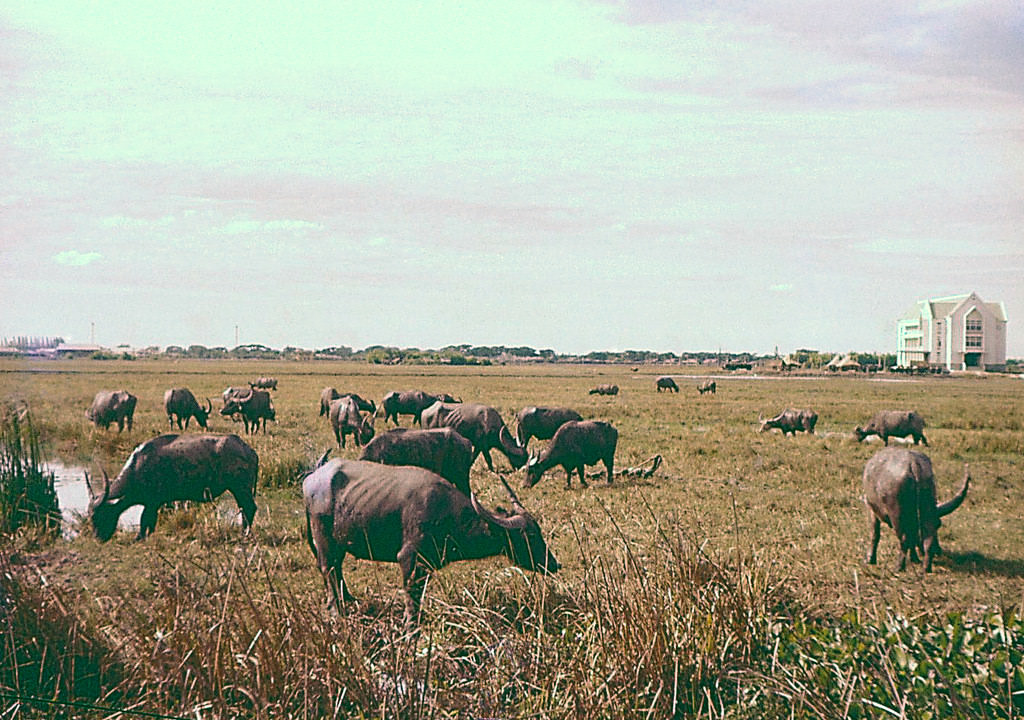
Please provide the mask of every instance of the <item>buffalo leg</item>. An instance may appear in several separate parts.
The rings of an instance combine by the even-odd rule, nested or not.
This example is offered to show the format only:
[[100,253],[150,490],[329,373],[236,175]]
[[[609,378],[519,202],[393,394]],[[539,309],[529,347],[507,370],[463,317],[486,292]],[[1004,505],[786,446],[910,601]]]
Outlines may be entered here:
[[[482,454],[485,460],[487,466],[490,471],[494,473],[494,468],[491,457],[489,453],[489,449],[478,450],[476,454]],[[475,461],[475,455],[474,458]]]
[[138,541],[143,539],[155,530],[158,512],[158,507],[154,505],[145,505],[140,520],[140,529],[137,537]]
[[614,473],[613,469],[614,465],[614,457],[604,458],[603,461],[607,470],[608,483],[612,485]]
[[310,543],[316,552],[318,566],[324,579],[325,585],[328,592],[328,608],[340,612],[340,603],[355,600],[349,592],[342,573],[342,567],[346,552],[331,540],[331,536],[333,529],[333,517],[320,517],[313,521],[307,519]]
[[881,523],[877,516],[869,508],[867,511],[867,518],[869,530],[869,537],[868,550],[865,557],[866,564],[875,564],[877,560],[877,549],[880,538],[880,531]]
[[580,483],[582,487],[589,487],[585,477],[585,467],[582,463],[577,469],[578,474]]
[[935,535],[931,535],[923,539],[924,565],[923,572],[927,573],[932,571],[932,561],[938,544]]
[[426,571],[418,559],[414,543],[406,542],[397,555],[397,560],[402,572],[403,580],[403,586],[406,592],[406,603],[405,620],[407,624],[414,624],[418,618],[419,610],[425,590],[427,575]]

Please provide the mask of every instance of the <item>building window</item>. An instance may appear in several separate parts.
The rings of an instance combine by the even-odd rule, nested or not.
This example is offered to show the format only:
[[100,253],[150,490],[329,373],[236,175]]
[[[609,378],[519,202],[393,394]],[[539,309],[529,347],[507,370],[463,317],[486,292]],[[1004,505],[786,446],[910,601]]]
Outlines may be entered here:
[[982,347],[982,336],[967,336],[965,339],[965,344],[966,348],[979,349]]
[[982,333],[982,321],[979,319],[966,319],[966,332],[971,333]]

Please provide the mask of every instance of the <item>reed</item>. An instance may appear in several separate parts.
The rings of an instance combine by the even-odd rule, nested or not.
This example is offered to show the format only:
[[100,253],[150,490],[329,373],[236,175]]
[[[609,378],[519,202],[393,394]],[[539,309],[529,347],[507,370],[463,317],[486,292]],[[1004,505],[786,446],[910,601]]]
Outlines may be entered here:
[[44,470],[39,436],[34,427],[27,407],[17,408],[12,407],[0,414],[0,534],[12,535],[23,528],[33,527],[47,534],[57,533],[60,528],[61,516],[57,501],[53,474]]

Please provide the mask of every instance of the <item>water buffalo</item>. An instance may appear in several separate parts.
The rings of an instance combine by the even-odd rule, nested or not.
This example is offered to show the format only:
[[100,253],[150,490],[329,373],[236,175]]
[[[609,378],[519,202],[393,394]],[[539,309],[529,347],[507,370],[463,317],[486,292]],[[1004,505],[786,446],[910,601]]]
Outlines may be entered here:
[[790,434],[795,436],[795,432],[802,431],[812,435],[818,416],[814,411],[807,409],[794,409],[788,408],[776,416],[769,419],[760,418],[761,425],[759,432],[765,432],[774,428],[780,429],[784,435]]
[[609,484],[613,479],[614,456],[617,444],[618,431],[608,423],[599,421],[571,421],[561,426],[552,439],[550,444],[539,456],[535,455],[531,456],[527,465],[524,483],[525,487],[531,487],[537,483],[545,471],[560,464],[565,470],[567,488],[571,487],[572,472],[577,470],[581,486],[587,485],[584,473],[585,465],[593,465],[600,461],[606,466]]
[[227,416],[241,414],[247,434],[255,434],[259,429],[261,419],[264,435],[266,431],[266,420],[276,420],[276,414],[268,391],[264,390],[249,389],[245,395],[233,395],[229,397],[220,411],[220,415]]
[[364,417],[360,412],[356,400],[350,396],[344,396],[330,402],[329,417],[336,440],[340,447],[345,447],[345,440],[348,435],[352,435],[357,446],[361,446],[370,441],[374,434],[374,415],[370,414]]
[[261,377],[249,383],[250,389],[254,389],[277,390],[277,379],[270,377]]
[[716,394],[717,385],[715,380],[708,379],[699,384],[698,384],[697,388],[700,394],[703,395],[708,392],[712,394]]
[[341,393],[332,387],[325,387],[321,393],[320,400],[320,416],[324,416],[328,414],[331,401],[345,396],[352,397],[356,402],[360,410],[365,412],[376,413],[377,407],[373,400],[368,401],[362,398],[357,393]]
[[205,408],[199,405],[193,393],[186,388],[173,388],[166,391],[164,397],[164,405],[170,428],[173,429],[176,420],[178,430],[187,429],[190,421],[194,417],[201,428],[208,429],[207,420],[212,411],[212,403],[207,397],[207,404]]
[[678,393],[679,391],[678,386],[672,377],[668,376],[662,376],[657,378],[656,383],[657,392],[668,391]]
[[253,499],[258,471],[258,457],[254,450],[236,435],[196,434],[192,435],[164,434],[138,445],[114,480],[109,482],[104,472],[105,486],[102,496],[91,505],[90,512],[92,525],[99,540],[105,542],[114,534],[120,514],[134,505],[143,505],[138,539],[143,539],[155,529],[158,508],[176,501],[209,502],[227,491],[232,494],[242,511],[243,527],[247,530],[251,525],[257,508]]
[[508,430],[501,416],[494,408],[476,403],[450,403],[436,402],[422,413],[423,428],[450,427],[473,443],[474,452],[473,460],[482,453],[489,470],[494,471],[490,450],[497,449],[506,456],[513,468],[518,469],[525,465],[527,458],[527,451],[517,443]]
[[413,424],[421,424],[421,415],[424,410],[435,402],[439,402],[439,397],[419,390],[410,391],[392,391],[386,394],[382,401],[382,406],[385,412],[385,422],[392,419],[397,426],[399,422],[399,415],[411,415],[413,419]]
[[113,423],[117,423],[119,434],[126,425],[130,433],[133,426],[133,418],[138,398],[125,390],[97,392],[91,406],[86,412],[86,416],[96,427],[107,429]]
[[390,465],[410,465],[425,468],[445,478],[466,495],[470,495],[470,471],[474,458],[473,444],[453,429],[446,427],[421,430],[396,428],[374,438],[364,447],[359,459]]
[[876,413],[865,427],[857,427],[854,431],[859,442],[871,435],[876,435],[883,439],[886,446],[890,437],[905,437],[912,436],[915,445],[922,443],[927,446],[928,442],[923,433],[925,422],[923,418],[915,412],[911,411],[886,410]]
[[406,597],[405,619],[410,623],[416,620],[429,572],[456,561],[505,555],[517,566],[533,571],[555,572],[561,567],[546,545],[537,521],[524,509],[506,483],[514,514],[488,511],[472,496],[468,497],[442,477],[421,467],[390,466],[364,461],[337,459],[318,465],[303,481],[307,538],[327,586],[329,607],[338,610],[340,603],[353,600],[344,580],[342,566],[346,555],[400,564]]
[[611,395],[617,395],[619,391],[618,386],[613,384],[600,384],[591,389],[588,394]]
[[881,521],[892,527],[900,543],[900,554],[896,565],[899,570],[905,569],[908,555],[916,561],[919,549],[924,557],[924,572],[931,571],[933,556],[940,550],[937,535],[942,517],[951,513],[961,505],[967,493],[970,477],[965,464],[963,486],[956,496],[941,505],[937,504],[935,482],[930,459],[924,454],[903,448],[886,448],[878,451],[866,464],[863,475],[863,486],[870,537],[865,559],[868,564],[876,563]]
[[569,408],[553,407],[542,407],[530,406],[522,409],[516,414],[517,426],[516,438],[519,445],[526,448],[532,436],[542,440],[551,438],[561,425],[568,421],[584,419],[579,413]]

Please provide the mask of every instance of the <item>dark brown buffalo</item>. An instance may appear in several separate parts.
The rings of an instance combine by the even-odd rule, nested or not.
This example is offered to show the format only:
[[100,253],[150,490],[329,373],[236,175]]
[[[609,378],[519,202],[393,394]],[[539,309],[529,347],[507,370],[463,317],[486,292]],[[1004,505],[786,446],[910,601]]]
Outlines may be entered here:
[[270,377],[261,377],[256,380],[249,383],[250,388],[254,389],[277,390],[277,379]]
[[[268,391],[264,390],[249,389],[246,393],[241,395],[235,394],[229,396],[220,412],[222,416],[241,415],[247,434],[255,434],[259,429],[261,420],[264,434],[266,433],[266,420],[276,420],[276,413]],[[228,396],[228,390],[224,394]]]
[[357,403],[360,410],[365,412],[376,413],[377,408],[375,404],[372,400],[368,401],[362,398],[357,393],[341,393],[333,387],[325,387],[322,392],[320,398],[320,416],[324,416],[328,414],[331,401],[345,396],[352,397]]
[[937,535],[942,517],[951,513],[961,505],[967,494],[970,477],[965,464],[963,486],[956,496],[941,505],[937,504],[935,482],[930,460],[926,455],[903,448],[886,448],[879,451],[867,461],[863,475],[863,486],[870,537],[865,560],[870,564],[875,564],[882,521],[892,527],[900,543],[900,552],[897,562],[897,569],[904,570],[909,555],[915,561],[919,550],[923,555],[925,573],[931,570],[933,556],[940,550]]
[[104,494],[91,505],[91,521],[97,537],[102,541],[108,540],[116,530],[118,519],[123,512],[134,505],[144,505],[137,539],[142,539],[155,529],[159,507],[178,501],[206,502],[215,499],[226,491],[232,494],[242,511],[243,527],[247,530],[251,525],[257,509],[253,498],[258,472],[258,455],[236,435],[195,434],[186,435],[165,434],[147,441],[136,447],[115,479],[105,483]]
[[200,406],[192,392],[186,388],[173,388],[166,391],[164,397],[164,405],[170,428],[174,428],[175,420],[179,430],[188,428],[189,422],[194,417],[201,428],[208,429],[207,419],[212,412],[212,402],[207,398],[207,407]]
[[397,426],[399,422],[399,415],[411,415],[413,424],[421,424],[421,415],[424,410],[435,402],[439,401],[438,397],[419,390],[410,391],[392,391],[386,394],[382,401],[382,406],[385,412],[385,422],[392,419]]
[[543,440],[550,439],[562,424],[570,421],[583,419],[579,413],[572,409],[560,407],[542,407],[530,406],[522,409],[516,414],[517,425],[516,438],[519,445],[526,448],[532,436]]
[[343,578],[343,560],[350,554],[358,558],[399,563],[406,595],[406,621],[416,620],[429,572],[456,561],[505,555],[517,566],[533,571],[556,572],[560,566],[545,543],[540,527],[507,486],[515,514],[498,513],[487,510],[472,496],[468,497],[439,475],[419,467],[383,465],[371,462],[337,459],[319,465],[303,482],[307,538],[327,586],[329,606],[334,609],[353,599]]
[[613,384],[600,384],[591,389],[588,394],[611,395],[617,395],[619,391],[618,386]]
[[490,449],[495,449],[503,453],[515,470],[524,466],[527,459],[527,451],[515,441],[497,410],[486,405],[475,403],[450,403],[436,402],[422,413],[422,423],[424,428],[450,427],[473,443],[474,452],[473,459],[482,454],[489,469],[493,472],[494,468],[490,454]]
[[345,440],[348,435],[352,435],[357,446],[362,446],[373,438],[375,430],[374,425],[374,416],[368,413],[365,417],[360,413],[357,401],[350,396],[344,396],[330,402],[329,417],[336,440],[340,447],[345,447]]
[[656,383],[657,392],[668,391],[678,393],[679,389],[678,386],[672,377],[668,376],[662,376],[657,378]]
[[887,446],[889,437],[905,437],[912,436],[915,445],[921,443],[929,445],[923,433],[925,422],[921,416],[912,411],[886,410],[876,413],[866,426],[854,428],[859,442],[871,435],[876,435],[883,439]]
[[708,392],[712,394],[716,394],[717,385],[715,380],[708,379],[699,384],[698,384],[697,388],[700,394],[702,395]]
[[469,497],[470,491],[470,471],[475,456],[472,443],[453,429],[446,427],[420,430],[396,428],[374,438],[364,447],[359,459],[390,465],[409,465],[425,468],[445,478]]
[[814,411],[807,409],[794,409],[788,408],[776,416],[768,419],[761,418],[761,424],[759,432],[765,432],[774,428],[780,429],[784,435],[795,435],[796,432],[803,431],[809,434],[813,434],[818,417]]
[[137,398],[126,390],[97,392],[91,406],[86,412],[86,416],[96,427],[107,429],[113,423],[117,424],[119,433],[123,430],[126,424],[130,433],[133,426],[133,417],[137,402]]
[[577,470],[581,486],[587,486],[584,471],[586,465],[593,465],[600,461],[605,465],[609,484],[613,481],[614,456],[617,444],[618,431],[608,423],[600,421],[571,421],[561,426],[555,434],[547,448],[539,455],[531,456],[527,465],[524,485],[529,488],[536,484],[547,469],[560,465],[566,470],[566,487],[571,487],[572,472]]

